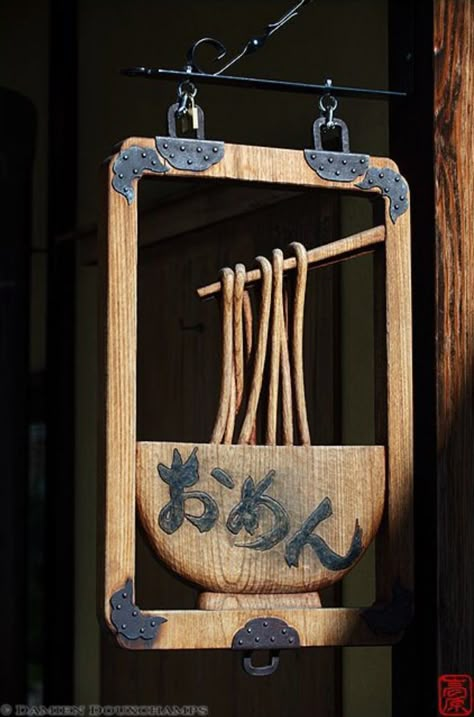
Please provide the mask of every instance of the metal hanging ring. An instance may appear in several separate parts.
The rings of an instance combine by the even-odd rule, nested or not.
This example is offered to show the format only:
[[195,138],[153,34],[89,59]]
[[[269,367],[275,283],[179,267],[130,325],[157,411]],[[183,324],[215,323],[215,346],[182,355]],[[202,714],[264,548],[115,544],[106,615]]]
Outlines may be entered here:
[[325,125],[327,129],[334,127],[334,122],[333,120],[335,111],[338,106],[338,102],[336,98],[331,94],[327,93],[321,97],[319,103],[319,107],[326,120]]
[[197,87],[189,80],[184,80],[178,87],[178,106],[176,111],[177,117],[182,118],[187,112],[189,106],[193,104],[193,100],[197,94]]
[[181,97],[186,96],[194,99],[198,92],[197,88],[194,83],[189,80],[185,80],[178,86],[178,95],[181,99]]

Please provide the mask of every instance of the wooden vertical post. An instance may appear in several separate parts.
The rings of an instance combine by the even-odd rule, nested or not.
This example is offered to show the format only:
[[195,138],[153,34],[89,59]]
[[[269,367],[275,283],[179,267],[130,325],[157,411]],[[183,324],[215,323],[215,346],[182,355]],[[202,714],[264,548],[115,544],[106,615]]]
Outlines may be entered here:
[[474,162],[474,4],[469,0],[436,0],[434,18],[434,61],[435,83],[434,104],[436,247],[436,380],[438,527],[438,668],[440,673],[474,673],[474,522],[473,518],[474,488]]
[[473,574],[474,532],[472,519],[474,464],[474,296],[474,214],[473,210],[474,170],[473,90],[474,86],[474,4],[468,0],[434,0],[430,3],[407,2],[400,13],[400,2],[391,2],[391,86],[402,86],[407,71],[400,62],[407,11],[413,14],[414,28],[411,53],[414,58],[415,90],[404,106],[394,107],[391,113],[391,153],[400,164],[412,187],[413,233],[415,452],[415,503],[416,619],[411,631],[394,653],[393,696],[395,717],[411,713],[437,715],[437,677],[443,673],[474,674],[474,627]]

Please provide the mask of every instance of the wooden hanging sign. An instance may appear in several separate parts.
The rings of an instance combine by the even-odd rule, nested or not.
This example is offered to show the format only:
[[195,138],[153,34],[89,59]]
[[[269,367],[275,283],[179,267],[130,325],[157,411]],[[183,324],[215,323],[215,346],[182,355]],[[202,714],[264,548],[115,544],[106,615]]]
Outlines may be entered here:
[[[315,149],[301,151],[216,143],[201,138],[183,140],[175,137],[132,138],[125,141],[106,166],[106,198],[101,246],[101,309],[102,313],[100,474],[104,489],[100,522],[103,534],[100,613],[120,645],[133,649],[228,648],[241,649],[390,644],[399,639],[412,613],[412,403],[409,187],[391,160],[350,153],[344,122],[334,119],[342,131],[342,152],[325,151],[320,144],[321,120],[315,122]],[[222,368],[219,407],[208,444],[169,442],[136,442],[137,275],[137,188],[144,175],[162,182],[174,177],[317,191],[322,189],[382,198],[385,224],[314,249],[291,243],[286,259],[279,249],[270,257],[259,257],[249,271],[242,264],[224,269],[215,282],[198,290],[200,298],[217,297],[222,307]],[[306,410],[303,356],[305,292],[308,270],[370,252],[376,254],[376,302],[380,344],[376,378],[378,399],[377,446],[312,446]],[[195,584],[201,591],[197,610],[181,610],[158,604],[153,611],[142,612],[135,601],[135,535],[139,518],[157,557],[178,576]],[[318,591],[342,579],[357,563],[375,538],[377,550],[377,603],[371,607],[321,608]],[[260,298],[257,311],[249,293],[250,286]]]

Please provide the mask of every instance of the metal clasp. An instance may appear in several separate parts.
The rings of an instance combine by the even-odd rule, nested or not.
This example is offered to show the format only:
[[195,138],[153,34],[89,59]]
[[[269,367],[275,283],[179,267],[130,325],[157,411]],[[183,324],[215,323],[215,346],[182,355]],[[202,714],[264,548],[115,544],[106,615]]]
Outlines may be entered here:
[[[331,122],[332,123],[330,129],[340,128],[340,139],[341,147],[337,151],[342,152],[347,154],[350,153],[349,132],[347,125],[344,121],[336,117],[332,117]],[[313,130],[314,146],[316,151],[325,151],[322,142],[322,136],[329,128],[325,117],[320,117],[313,123]]]
[[269,652],[271,660],[267,665],[259,666],[255,666],[252,661],[252,657],[255,651],[250,651],[243,654],[242,659],[242,665],[245,672],[251,676],[260,677],[268,676],[274,673],[278,669],[279,663],[279,650],[274,650]]
[[195,99],[197,92],[196,86],[190,80],[185,80],[179,85],[178,90],[177,102],[170,107],[168,113],[168,131],[170,137],[178,137],[177,126],[179,121],[181,125],[181,131],[186,135],[190,131],[195,132],[196,139],[204,139],[204,114],[202,108],[196,104]]
[[[338,106],[338,102],[336,98],[329,92],[320,98],[319,105],[322,115],[325,119],[325,125],[328,130],[334,127],[334,113]],[[328,79],[326,82],[326,86],[331,89],[332,86],[332,80]]]

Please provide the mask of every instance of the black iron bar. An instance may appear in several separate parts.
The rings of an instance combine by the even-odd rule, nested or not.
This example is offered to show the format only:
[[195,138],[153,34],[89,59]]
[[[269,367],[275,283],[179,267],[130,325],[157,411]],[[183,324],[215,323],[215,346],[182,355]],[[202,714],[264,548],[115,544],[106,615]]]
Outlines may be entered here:
[[141,77],[160,80],[177,81],[189,80],[197,84],[203,84],[236,87],[313,95],[325,94],[329,92],[340,97],[350,97],[366,99],[386,100],[390,98],[397,98],[402,99],[408,96],[408,92],[330,85],[246,77],[219,75],[197,72],[190,72],[183,70],[174,70],[154,68],[136,67],[124,69],[120,73],[130,77]]

